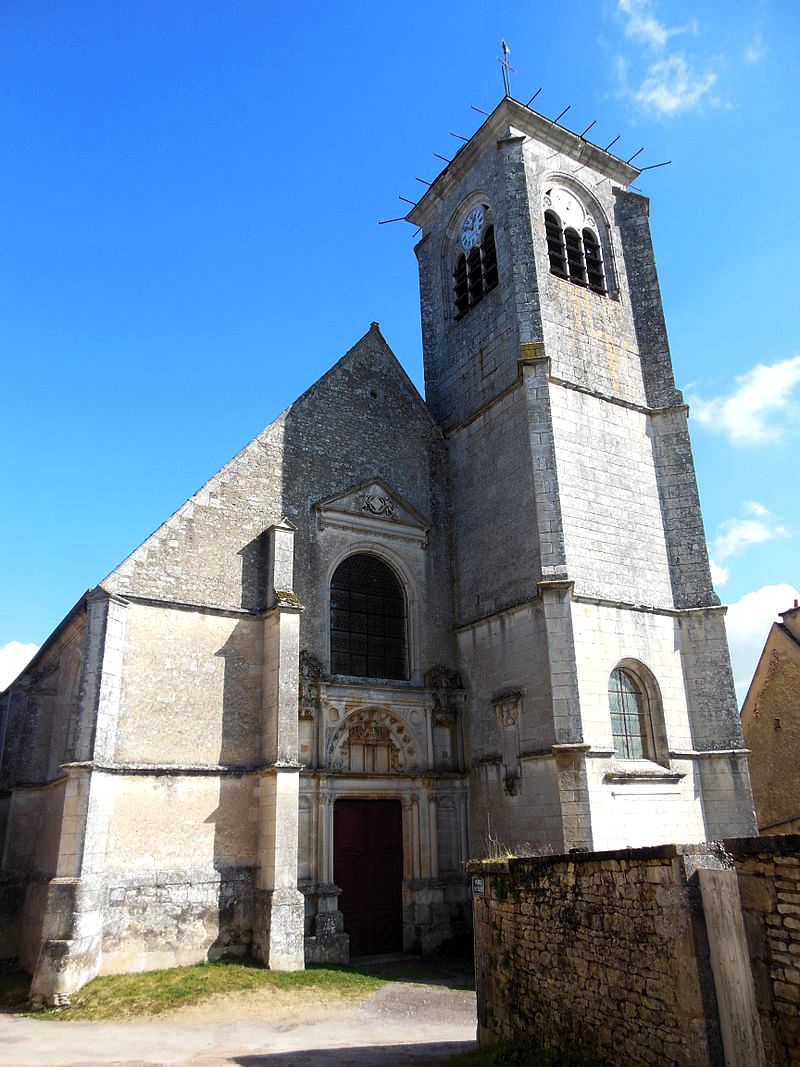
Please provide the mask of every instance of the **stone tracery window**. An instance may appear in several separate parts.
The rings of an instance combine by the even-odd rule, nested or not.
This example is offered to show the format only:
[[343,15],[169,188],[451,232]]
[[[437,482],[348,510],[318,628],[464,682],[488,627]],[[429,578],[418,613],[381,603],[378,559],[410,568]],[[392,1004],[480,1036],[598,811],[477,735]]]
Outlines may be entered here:
[[551,273],[600,294],[606,294],[609,289],[598,225],[575,194],[562,187],[554,185],[546,190],[543,201],[545,230],[550,268]]
[[630,668],[617,667],[610,674],[608,689],[614,751],[621,759],[654,759],[654,745],[648,696],[645,686]]
[[407,677],[406,656],[406,618],[404,590],[391,568],[376,556],[358,553],[345,559],[336,570],[331,581],[330,608],[331,671],[335,674],[374,678],[403,679]]

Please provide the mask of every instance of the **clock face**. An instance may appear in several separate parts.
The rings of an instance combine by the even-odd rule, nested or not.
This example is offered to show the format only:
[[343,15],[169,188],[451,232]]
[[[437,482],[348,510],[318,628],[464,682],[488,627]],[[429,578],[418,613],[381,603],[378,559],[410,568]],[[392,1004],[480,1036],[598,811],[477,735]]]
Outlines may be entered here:
[[468,213],[462,225],[461,232],[461,244],[465,251],[468,251],[480,243],[481,236],[484,223],[484,212],[482,206],[477,206]]

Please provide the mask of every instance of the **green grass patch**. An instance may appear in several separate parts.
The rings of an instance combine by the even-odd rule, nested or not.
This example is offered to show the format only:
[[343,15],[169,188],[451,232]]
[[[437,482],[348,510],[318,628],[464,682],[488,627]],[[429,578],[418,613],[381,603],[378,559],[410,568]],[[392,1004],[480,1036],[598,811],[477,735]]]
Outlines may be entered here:
[[353,1001],[367,996],[385,984],[386,979],[379,976],[356,972],[344,967],[309,966],[305,971],[286,973],[270,971],[256,961],[246,960],[206,962],[196,965],[142,973],[100,977],[89,983],[73,997],[69,1007],[36,1012],[34,1018],[66,1020],[104,1020],[163,1014],[184,1006],[198,1003],[214,995],[260,990],[289,994],[294,991],[316,990],[329,996]]

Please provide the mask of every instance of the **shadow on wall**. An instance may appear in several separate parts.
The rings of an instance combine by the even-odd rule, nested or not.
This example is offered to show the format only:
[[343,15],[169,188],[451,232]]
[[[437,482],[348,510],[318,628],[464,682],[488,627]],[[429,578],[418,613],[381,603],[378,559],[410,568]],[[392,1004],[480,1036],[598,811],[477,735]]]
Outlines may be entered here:
[[262,612],[266,606],[267,593],[266,586],[267,562],[267,553],[268,549],[266,531],[254,538],[237,552],[242,562],[241,607],[246,610],[254,612]]
[[[243,956],[251,952],[256,872],[257,824],[257,779],[251,769],[262,760],[261,701],[262,677],[262,620],[256,618],[236,621],[225,643],[216,654],[224,663],[222,717],[219,759],[220,768],[218,806],[205,821],[214,825],[213,864],[217,879],[209,888],[202,918],[208,935],[216,934],[208,949],[208,958],[215,959],[228,955]],[[242,550],[243,576],[249,569],[250,574],[243,584],[243,596],[255,596],[263,577],[257,577],[264,538],[258,537]]]

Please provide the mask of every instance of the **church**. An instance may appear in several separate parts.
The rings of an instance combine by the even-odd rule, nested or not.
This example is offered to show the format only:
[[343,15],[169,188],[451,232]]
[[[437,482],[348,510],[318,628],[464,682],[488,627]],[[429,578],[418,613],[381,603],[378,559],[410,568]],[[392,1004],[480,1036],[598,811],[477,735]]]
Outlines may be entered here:
[[648,222],[648,199],[629,189],[639,170],[506,96],[407,216],[417,227],[426,396],[420,397],[377,325],[75,606],[0,700],[0,955],[18,958],[31,974],[34,1000],[61,1004],[94,975],[165,967],[249,952],[277,970],[392,951],[429,951],[465,927],[471,914],[466,861],[509,853],[536,855],[750,835],[756,832],[747,761],[734,692],[722,608],[712,586],[683,398],[675,386]]

